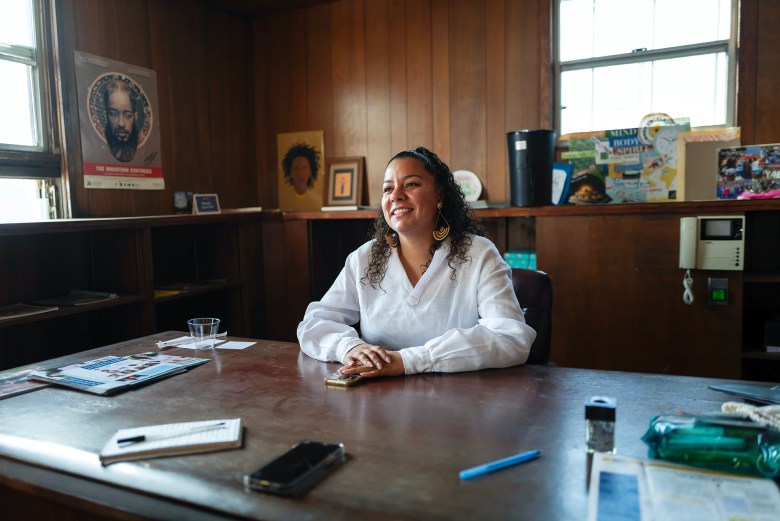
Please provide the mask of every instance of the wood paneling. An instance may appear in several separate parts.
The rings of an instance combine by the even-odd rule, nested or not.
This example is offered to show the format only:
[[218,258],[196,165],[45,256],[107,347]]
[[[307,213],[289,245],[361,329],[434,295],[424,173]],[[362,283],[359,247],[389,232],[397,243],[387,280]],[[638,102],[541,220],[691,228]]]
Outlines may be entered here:
[[753,143],[774,143],[780,141],[780,118],[777,117],[780,112],[780,69],[778,65],[780,61],[780,34],[777,29],[780,22],[780,3],[767,0],[759,0],[758,22],[755,26],[758,37],[755,81],[756,103],[756,125]]
[[[742,272],[693,272],[695,301],[690,306],[682,301],[684,271],[678,268],[679,214],[659,214],[645,215],[613,215],[569,216],[536,218],[538,266],[549,274],[555,291],[553,310],[554,317],[551,360],[560,365],[615,370],[740,378],[740,361],[742,298]],[[707,306],[707,281],[708,277],[728,277],[730,294],[729,306]],[[552,237],[558,240],[543,240]]]
[[[222,208],[257,206],[257,182],[253,151],[256,110],[253,103],[251,23],[237,16],[208,6],[205,1],[169,0],[162,2],[150,0],[65,0],[57,3],[66,141],[68,147],[69,187],[74,218],[172,214],[172,191],[177,190],[219,194]],[[73,53],[77,50],[156,70],[159,105],[156,117],[161,133],[162,163],[166,184],[166,190],[86,190],[83,185],[78,105]]]
[[[346,0],[299,11],[274,14],[253,21],[255,53],[267,53],[254,64],[265,68],[254,76],[273,78],[258,87],[256,117],[265,124],[257,168],[259,178],[276,170],[275,134],[293,130],[325,130],[325,157],[366,156],[369,204],[379,205],[381,181],[387,159],[400,150],[420,145],[434,149],[453,169],[470,169],[479,175],[491,200],[508,200],[505,133],[520,128],[536,128],[551,121],[550,95],[539,86],[550,78],[539,73],[550,70],[549,42],[538,39],[549,36],[550,5],[548,0],[450,0]],[[299,60],[290,60],[300,43],[284,36],[291,33],[279,27],[291,28],[293,19],[300,21],[299,37],[308,42],[306,56]],[[263,182],[260,205],[274,208],[278,201],[276,175]],[[308,61],[305,93],[291,86],[292,79],[301,76],[302,60]],[[294,104],[308,105],[307,116],[301,121],[300,112],[279,109]],[[316,82],[310,75],[316,67]]]
[[[390,3],[386,0],[368,1],[365,6],[366,26],[371,28],[366,34],[366,89],[367,121],[366,166],[367,172],[384,172],[385,164],[391,156],[391,129],[387,124],[391,116],[390,79],[391,75],[389,43],[391,37],[388,21]],[[381,187],[375,183],[367,183],[364,192],[369,194],[369,199],[377,201],[381,199]]]
[[[92,217],[172,214],[172,190],[218,192],[223,208],[250,206],[276,207],[278,199],[276,136],[279,132],[322,129],[325,134],[325,157],[366,156],[369,204],[378,205],[385,163],[397,151],[417,145],[433,148],[453,169],[473,169],[482,179],[486,197],[493,201],[509,199],[505,132],[552,126],[551,0],[344,0],[291,9],[304,4],[286,4],[286,10],[237,14],[210,0],[61,0],[56,2],[70,191],[74,216]],[[165,191],[85,190],[83,185],[73,53],[76,49],[156,70],[165,187]],[[780,142],[779,98],[776,93],[780,75],[775,65],[780,57],[780,37],[773,28],[780,20],[780,4],[767,0],[741,0],[738,115],[744,143]]]
[[780,120],[776,117],[780,109],[780,96],[778,96],[778,86],[780,82],[780,69],[776,66],[780,58],[780,35],[776,29],[780,20],[780,3],[769,0],[741,0],[740,8],[738,80],[737,105],[737,123],[741,128],[741,143],[750,144],[772,143],[780,141]]

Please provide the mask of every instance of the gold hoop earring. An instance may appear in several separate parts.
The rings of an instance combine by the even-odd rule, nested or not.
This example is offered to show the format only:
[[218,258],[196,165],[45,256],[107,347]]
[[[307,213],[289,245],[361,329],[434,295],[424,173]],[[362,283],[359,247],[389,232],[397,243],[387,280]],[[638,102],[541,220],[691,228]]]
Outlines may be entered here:
[[388,228],[388,230],[385,235],[385,239],[387,243],[390,247],[395,248],[398,246],[399,242],[398,234],[392,229]]
[[[438,212],[437,218],[434,226],[433,237],[436,241],[443,241],[449,234],[450,230],[450,226],[448,222],[442,213],[443,204],[441,202],[437,204]],[[439,219],[444,219],[445,225],[439,225]]]

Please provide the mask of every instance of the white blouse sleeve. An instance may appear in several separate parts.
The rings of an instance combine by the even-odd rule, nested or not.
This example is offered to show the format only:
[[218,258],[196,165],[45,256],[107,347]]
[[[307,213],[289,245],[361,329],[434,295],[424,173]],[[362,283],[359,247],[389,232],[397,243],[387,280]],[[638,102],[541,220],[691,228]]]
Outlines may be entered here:
[[[496,252],[496,256],[487,260],[478,274],[468,275],[477,279],[468,282],[476,285],[479,319],[477,324],[468,328],[454,328],[420,346],[411,347],[400,351],[405,367],[406,374],[426,372],[455,372],[507,367],[526,363],[536,333],[525,321],[512,286],[511,269]],[[467,276],[461,270],[457,276]]]
[[356,286],[359,282],[356,277],[356,256],[353,252],[348,258],[343,269],[321,301],[317,301],[310,303],[297,329],[297,334],[301,350],[309,356],[318,360],[342,362],[347,352],[357,345],[363,343],[353,325],[358,323],[360,319],[359,301]]

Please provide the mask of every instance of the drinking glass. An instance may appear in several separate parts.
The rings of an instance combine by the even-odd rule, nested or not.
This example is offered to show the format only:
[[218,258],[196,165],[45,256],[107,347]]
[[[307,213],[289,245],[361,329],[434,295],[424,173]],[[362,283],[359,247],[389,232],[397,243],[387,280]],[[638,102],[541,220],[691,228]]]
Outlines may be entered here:
[[216,318],[193,318],[188,321],[189,330],[193,341],[194,347],[199,348],[213,348],[215,344],[215,339],[219,329],[220,319]]

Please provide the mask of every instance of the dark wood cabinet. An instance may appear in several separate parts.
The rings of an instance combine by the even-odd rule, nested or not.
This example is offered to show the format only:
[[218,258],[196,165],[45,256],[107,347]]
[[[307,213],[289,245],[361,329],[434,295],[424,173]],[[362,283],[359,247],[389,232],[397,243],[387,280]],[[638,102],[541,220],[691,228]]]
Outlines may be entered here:
[[[767,353],[763,337],[765,321],[780,315],[780,201],[720,201],[539,209],[536,221],[538,267],[550,273],[555,292],[552,359],[561,365],[617,370],[780,381],[780,354]],[[679,267],[679,218],[700,215],[745,215],[745,271],[692,270],[694,302],[687,306],[683,301],[683,271]],[[710,305],[707,288],[709,277],[728,279],[729,302],[726,306]],[[621,346],[632,345],[630,352]]]
[[35,302],[41,299],[63,295],[72,290],[90,290],[116,293],[118,298],[79,306],[60,306],[56,311],[0,320],[0,370],[166,330],[186,330],[186,320],[195,316],[216,316],[222,319],[222,329],[239,336],[262,337],[264,333],[263,283],[261,245],[262,225],[260,212],[234,212],[208,216],[180,216],[116,219],[90,219],[0,225],[0,306]]
[[[780,201],[713,201],[703,202],[485,209],[476,211],[485,233],[502,253],[517,248],[536,250],[538,268],[549,273],[554,289],[552,361],[563,366],[670,374],[769,380],[780,380],[780,355],[765,352],[763,341],[764,321],[780,314]],[[366,239],[375,211],[348,212],[281,212],[269,217],[273,232],[266,236],[265,260],[268,302],[284,302],[286,306],[268,306],[269,337],[295,342],[295,330],[309,302],[320,298],[331,285],[349,253]],[[683,301],[683,271],[679,267],[679,218],[700,215],[746,215],[746,271],[693,270],[695,302],[687,306]],[[725,306],[707,305],[707,277],[727,278],[729,286],[729,303]]]
[[[561,366],[730,378],[780,381],[780,354],[766,352],[764,333],[767,322],[780,318],[780,201],[721,201],[717,202],[490,209],[476,210],[486,234],[502,252],[519,248],[536,250],[538,268],[549,273],[554,289],[551,361]],[[229,334],[295,342],[297,326],[310,302],[322,297],[342,268],[347,255],[367,239],[376,212],[363,210],[343,212],[233,212],[220,215],[78,220],[0,226],[0,306],[50,297],[81,289],[116,292],[119,298],[86,306],[67,307],[45,314],[0,320],[0,368],[12,367],[164,330],[186,330],[186,320],[197,315],[218,315]],[[690,306],[683,303],[683,270],[678,268],[679,218],[700,215],[745,215],[745,271],[693,271],[695,300]],[[707,277],[727,278],[730,302],[725,306],[709,306],[707,300]]]

